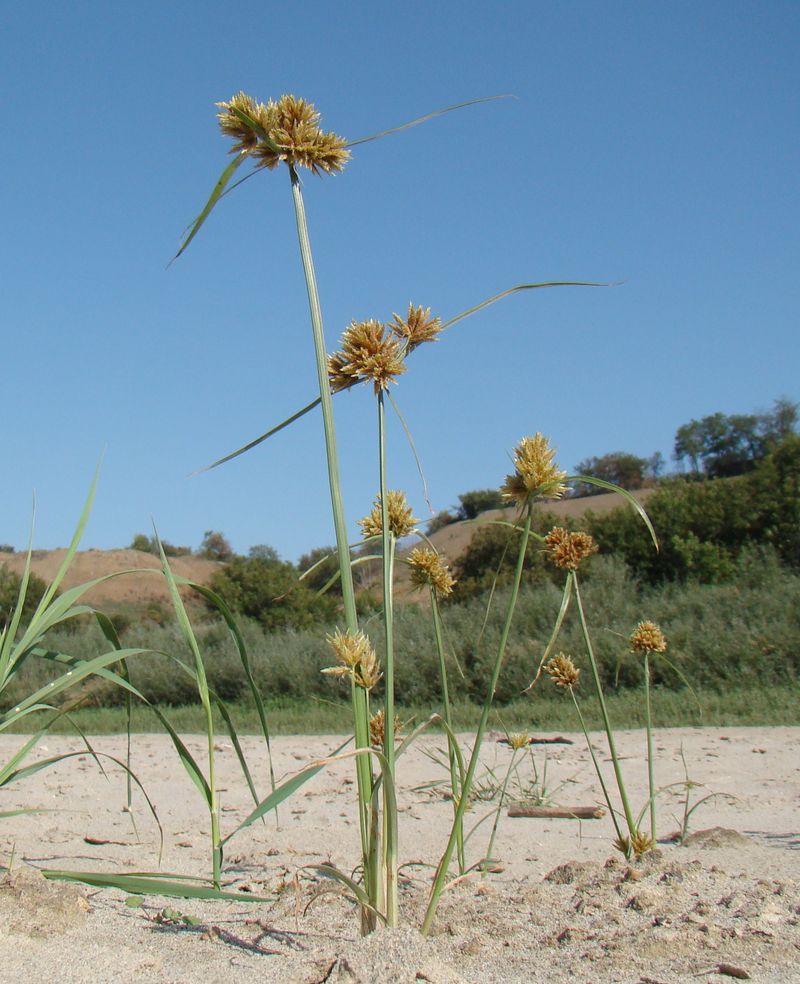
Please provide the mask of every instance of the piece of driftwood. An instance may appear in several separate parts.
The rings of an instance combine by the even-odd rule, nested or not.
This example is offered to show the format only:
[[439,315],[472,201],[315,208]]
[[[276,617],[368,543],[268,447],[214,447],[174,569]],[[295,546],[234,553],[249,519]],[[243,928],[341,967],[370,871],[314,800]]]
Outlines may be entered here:
[[[549,738],[532,736],[528,740],[527,745],[548,745],[559,744],[570,745],[574,744],[574,740],[561,736]],[[511,744],[507,737],[497,739],[497,743],[507,745]]]
[[606,811],[602,807],[590,806],[560,807],[532,806],[513,802],[509,806],[507,811],[508,817],[522,817],[555,819],[559,818],[572,819],[598,819],[604,816]]

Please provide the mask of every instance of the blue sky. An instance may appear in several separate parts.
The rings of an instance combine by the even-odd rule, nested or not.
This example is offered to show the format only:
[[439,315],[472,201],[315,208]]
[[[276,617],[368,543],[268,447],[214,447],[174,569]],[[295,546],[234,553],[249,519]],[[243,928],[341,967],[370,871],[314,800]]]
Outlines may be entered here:
[[[78,2],[4,5],[0,13],[5,102],[2,197],[3,479],[0,489],[0,541],[25,546],[34,491],[37,501],[36,547],[66,545],[98,459],[105,450],[97,499],[84,547],[122,547],[154,521],[168,541],[197,547],[206,529],[223,530],[238,551],[267,542],[288,559],[332,540],[320,416],[312,414],[265,445],[211,474],[189,474],[275,424],[315,396],[311,340],[286,169],[259,174],[222,203],[185,255],[167,270],[167,263],[227,159],[228,142],[217,131],[214,104],[242,88],[260,100],[291,92],[316,102],[325,126],[353,140],[454,102],[503,92],[516,97],[460,111],[357,149],[343,175],[303,180],[330,350],[351,319],[387,318],[413,300],[446,318],[515,283],[559,279],[623,282],[610,289],[565,288],[517,295],[462,323],[416,355],[393,393],[413,432],[436,510],[452,506],[460,492],[501,484],[515,442],[539,430],[551,437],[567,470],[585,457],[617,450],[670,456],[677,426],[709,413],[766,410],[779,395],[800,400],[798,131],[800,91],[800,8],[795,2],[355,3]],[[335,398],[349,524],[368,511],[377,483],[374,398],[365,387]],[[389,486],[406,489],[419,517],[428,515],[412,455],[397,424],[390,428]]]

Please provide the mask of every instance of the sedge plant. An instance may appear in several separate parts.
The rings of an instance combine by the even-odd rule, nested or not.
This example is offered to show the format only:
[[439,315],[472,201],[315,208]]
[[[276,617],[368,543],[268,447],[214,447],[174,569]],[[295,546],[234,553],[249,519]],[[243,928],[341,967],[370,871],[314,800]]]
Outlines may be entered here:
[[[653,846],[653,839],[642,833],[631,807],[624,780],[613,728],[611,724],[597,662],[581,595],[578,570],[582,563],[598,549],[589,533],[569,531],[561,527],[554,527],[544,539],[549,558],[556,568],[565,571],[566,577],[561,606],[552,635],[540,661],[537,673],[527,692],[531,693],[544,668],[558,687],[569,691],[580,720],[596,772],[614,824],[617,836],[615,844],[626,856],[642,854]],[[569,656],[559,654],[548,661],[569,607],[573,601],[577,610],[596,695],[600,710],[627,831],[621,831],[610,795],[592,747],[581,711],[574,692],[579,673]],[[656,543],[655,534],[649,520],[641,506],[630,494],[616,486],[582,475],[581,480],[595,483],[621,493],[629,499],[641,515]]]
[[[339,468],[333,406],[334,394],[370,379],[375,388],[378,403],[380,536],[382,545],[385,666],[385,689],[383,751],[377,760],[370,747],[369,681],[363,674],[365,663],[351,654],[339,664],[350,680],[352,700],[363,878],[362,929],[373,929],[381,903],[381,916],[390,926],[397,922],[397,893],[396,816],[392,817],[395,754],[394,727],[394,658],[392,630],[392,561],[397,534],[390,529],[390,491],[387,487],[384,433],[385,395],[389,383],[404,370],[405,357],[421,342],[433,340],[439,332],[492,303],[517,291],[561,285],[553,282],[519,285],[497,294],[444,323],[430,318],[427,309],[410,307],[408,316],[384,325],[376,321],[354,322],[346,333],[341,352],[327,357],[322,315],[299,171],[304,168],[317,175],[335,175],[347,165],[353,147],[375,137],[350,142],[320,128],[320,115],[312,104],[289,94],[262,104],[243,92],[220,104],[219,123],[223,134],[233,140],[233,159],[225,168],[200,214],[191,226],[178,255],[190,244],[218,202],[246,178],[233,181],[237,171],[245,162],[253,164],[253,172],[287,167],[309,309],[319,395],[277,426],[212,464],[213,468],[249,450],[319,406],[322,412],[330,497],[341,586],[343,628],[339,631],[350,647],[358,647],[360,636]],[[451,840],[438,872],[425,925],[427,931],[446,877],[452,852],[459,839],[464,807],[477,763],[477,751],[486,726],[513,614],[511,605],[469,769],[457,780],[460,791]],[[530,507],[542,488],[530,486],[524,494],[523,542],[530,535]],[[435,113],[376,135],[381,137],[439,114]],[[377,792],[382,785],[384,801],[381,825]],[[524,547],[519,561],[514,603],[524,560]],[[371,762],[376,759],[382,773],[376,778]],[[377,847],[383,825],[383,851]]]

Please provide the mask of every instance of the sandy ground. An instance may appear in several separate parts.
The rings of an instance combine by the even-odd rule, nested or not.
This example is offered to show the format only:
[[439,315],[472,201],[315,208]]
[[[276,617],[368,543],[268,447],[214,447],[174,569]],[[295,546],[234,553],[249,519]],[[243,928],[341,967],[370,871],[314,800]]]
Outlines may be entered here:
[[[349,873],[357,865],[358,833],[352,763],[338,763],[315,777],[274,815],[240,833],[227,845],[224,887],[263,896],[269,901],[216,903],[149,897],[138,907],[126,906],[124,893],[43,880],[37,868],[130,872],[158,869],[158,829],[138,792],[134,795],[135,832],[125,806],[125,774],[111,764],[105,779],[89,756],[81,754],[0,790],[0,812],[31,805],[50,812],[0,819],[0,862],[13,870],[0,878],[0,979],[17,982],[158,982],[162,984],[270,982],[611,982],[641,984],[748,979],[765,982],[800,982],[800,728],[665,729],[657,734],[657,785],[683,782],[682,747],[693,782],[692,803],[710,792],[725,794],[703,804],[690,816],[693,836],[685,846],[664,842],[650,859],[631,865],[613,850],[610,817],[594,820],[509,818],[503,810],[494,851],[496,872],[463,880],[444,895],[431,936],[424,940],[418,933],[434,864],[445,842],[453,807],[445,795],[444,771],[431,756],[443,745],[437,737],[420,740],[399,762],[402,927],[360,938],[357,913],[336,882],[318,877],[308,866],[328,861]],[[137,736],[132,763],[156,806],[164,831],[163,871],[204,876],[209,870],[209,821],[202,800],[164,736]],[[581,736],[566,735],[573,743],[535,747],[535,760],[556,805],[599,805],[602,797]],[[251,802],[228,742],[218,742],[223,832],[231,831],[249,811]],[[337,737],[293,737],[274,741],[275,773],[286,776],[337,747]],[[618,738],[633,802],[644,804],[647,785],[642,732],[622,732]],[[686,789],[676,785],[659,800],[660,834],[676,829]],[[483,746],[483,763],[501,777],[512,753],[494,735]],[[244,742],[260,789],[267,789],[266,757],[256,738]],[[32,759],[81,748],[79,739],[48,738]],[[482,823],[468,843],[470,861],[483,857],[492,820]],[[98,752],[124,756],[124,739],[106,736],[92,742]],[[477,801],[469,816],[471,825],[493,810],[492,802]],[[533,775],[527,764],[510,792],[520,796]],[[5,761],[21,739],[1,736],[0,761]],[[600,761],[612,780],[603,737],[594,735]],[[186,744],[202,760],[204,742],[195,735]]]

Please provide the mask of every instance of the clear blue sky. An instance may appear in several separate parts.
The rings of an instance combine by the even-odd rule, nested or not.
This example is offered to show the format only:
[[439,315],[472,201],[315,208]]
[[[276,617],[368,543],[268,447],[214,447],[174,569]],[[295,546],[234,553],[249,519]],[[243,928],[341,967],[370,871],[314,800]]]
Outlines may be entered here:
[[[387,318],[413,300],[447,317],[514,283],[553,279],[623,281],[611,290],[561,289],[516,296],[463,323],[416,354],[394,393],[414,433],[436,510],[451,506],[463,490],[500,485],[514,443],[537,430],[550,436],[567,470],[586,457],[616,450],[670,456],[676,427],[708,413],[766,410],[779,395],[800,400],[798,125],[800,118],[800,4],[789,2],[648,2],[242,3],[77,1],[69,4],[3,4],[0,19],[5,114],[2,195],[3,478],[0,487],[0,541],[25,546],[34,491],[38,502],[36,547],[66,545],[99,456],[106,449],[98,495],[84,547],[124,546],[154,518],[164,539],[197,547],[206,529],[223,530],[238,551],[267,542],[288,559],[333,540],[318,413],[248,455],[208,475],[189,473],[267,429],[315,396],[311,341],[286,170],[259,174],[222,203],[186,254],[168,270],[166,265],[227,159],[228,142],[217,131],[214,103],[242,89],[263,100],[289,91],[316,102],[326,126],[352,140],[463,99],[508,92],[516,98],[470,108],[359,148],[342,176],[303,179],[330,350],[351,318]],[[374,399],[364,387],[336,398],[349,523],[368,511],[377,484]],[[390,433],[390,486],[406,489],[419,516],[427,515],[412,455],[396,425]]]

